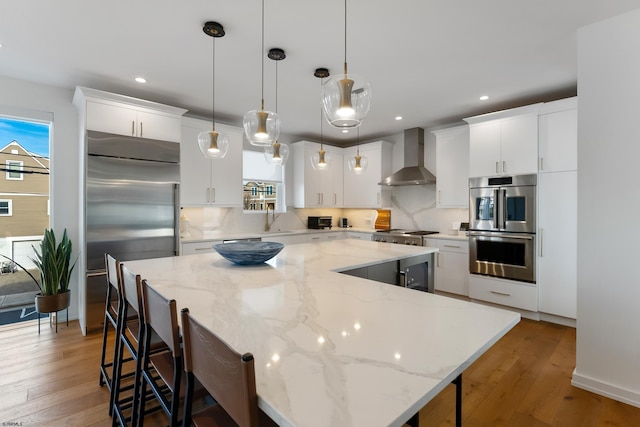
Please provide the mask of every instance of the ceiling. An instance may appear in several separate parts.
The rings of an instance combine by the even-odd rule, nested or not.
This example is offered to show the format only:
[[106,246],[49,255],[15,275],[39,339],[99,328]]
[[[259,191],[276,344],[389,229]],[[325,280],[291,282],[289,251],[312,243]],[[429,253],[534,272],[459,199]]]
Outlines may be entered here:
[[[216,121],[240,125],[244,113],[261,107],[261,68],[264,63],[264,109],[275,110],[276,64],[265,56],[270,47],[281,47],[288,57],[278,63],[277,109],[282,121],[282,140],[320,139],[320,80],[312,75],[317,67],[327,67],[333,75],[342,71],[344,55],[344,0],[305,1],[295,0],[265,0],[264,52],[261,45],[261,0],[230,1],[220,0],[112,0],[107,2],[66,0],[4,0],[0,20],[0,75],[67,88],[79,85],[133,96],[189,109],[189,115],[210,117],[212,108],[212,39],[201,31],[206,20],[222,23],[227,35],[216,40]],[[372,109],[359,131],[361,141],[372,140],[415,127],[434,128],[458,122],[465,117],[541,101],[548,101],[576,94],[577,28],[638,8],[640,0],[465,0],[348,0],[347,53],[349,72],[366,77],[372,83]],[[350,145],[356,142],[356,131],[345,135],[323,122],[323,141],[337,145]],[[142,85],[134,81],[135,76],[145,76],[147,83]],[[490,95],[488,101],[479,101],[480,95]]]

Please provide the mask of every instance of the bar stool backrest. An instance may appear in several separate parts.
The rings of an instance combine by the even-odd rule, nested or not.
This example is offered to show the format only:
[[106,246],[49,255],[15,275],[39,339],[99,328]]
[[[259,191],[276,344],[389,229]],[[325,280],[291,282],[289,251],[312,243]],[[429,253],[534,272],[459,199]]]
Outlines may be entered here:
[[129,304],[137,313],[142,314],[140,311],[141,305],[141,298],[140,289],[141,279],[139,275],[137,275],[131,271],[123,264],[121,264],[122,286],[121,293],[123,302],[128,302]]
[[170,349],[174,358],[182,357],[182,351],[180,345],[179,328],[177,320],[176,300],[168,300],[150,286],[146,280],[142,280],[142,295],[144,320]]
[[240,427],[258,427],[258,411],[253,354],[249,353],[242,355],[192,317],[187,309],[183,309],[181,315],[183,334],[183,344],[185,371],[194,375],[211,395]]

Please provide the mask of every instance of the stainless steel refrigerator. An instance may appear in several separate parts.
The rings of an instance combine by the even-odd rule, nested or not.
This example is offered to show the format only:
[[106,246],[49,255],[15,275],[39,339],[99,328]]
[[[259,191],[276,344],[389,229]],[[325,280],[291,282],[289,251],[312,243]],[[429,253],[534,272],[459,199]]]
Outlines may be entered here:
[[117,259],[123,261],[173,256],[177,255],[179,220],[179,166],[180,152],[179,143],[122,136],[87,130],[86,180],[85,185],[86,242],[84,254],[86,258],[86,327],[93,330],[103,323],[106,292],[105,253],[109,253]]

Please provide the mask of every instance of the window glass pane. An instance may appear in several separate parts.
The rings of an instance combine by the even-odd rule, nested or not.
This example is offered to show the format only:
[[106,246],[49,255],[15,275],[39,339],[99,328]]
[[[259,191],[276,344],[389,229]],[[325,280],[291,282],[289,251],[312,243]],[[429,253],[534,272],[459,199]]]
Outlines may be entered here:
[[526,203],[526,197],[522,196],[516,197],[509,197],[506,199],[507,215],[507,221],[525,221]]

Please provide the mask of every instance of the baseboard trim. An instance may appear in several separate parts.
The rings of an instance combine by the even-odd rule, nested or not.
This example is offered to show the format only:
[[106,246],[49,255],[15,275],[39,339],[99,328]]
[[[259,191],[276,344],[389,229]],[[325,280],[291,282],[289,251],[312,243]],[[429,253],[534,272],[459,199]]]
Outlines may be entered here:
[[635,391],[623,388],[610,383],[604,382],[588,376],[578,373],[576,368],[573,373],[571,383],[574,386],[603,396],[631,405],[636,407],[640,407],[640,392]]

